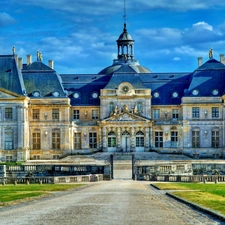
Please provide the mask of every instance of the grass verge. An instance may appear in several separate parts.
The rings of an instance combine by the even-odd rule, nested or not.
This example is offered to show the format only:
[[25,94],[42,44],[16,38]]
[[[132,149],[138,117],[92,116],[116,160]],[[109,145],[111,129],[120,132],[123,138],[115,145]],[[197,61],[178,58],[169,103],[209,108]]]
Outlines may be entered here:
[[158,184],[154,184],[154,185],[163,190],[174,190],[172,193],[177,196],[202,206],[219,212],[225,215],[225,184],[216,184],[212,183],[208,184],[198,183],[156,183]]
[[83,184],[42,184],[44,185],[36,184],[27,185],[23,184],[20,184],[16,185],[10,185],[0,186],[0,206],[10,205],[11,204],[17,203],[21,201],[26,201],[34,199],[36,197],[41,197],[49,195],[53,192],[61,191],[65,191],[75,189],[85,185]]

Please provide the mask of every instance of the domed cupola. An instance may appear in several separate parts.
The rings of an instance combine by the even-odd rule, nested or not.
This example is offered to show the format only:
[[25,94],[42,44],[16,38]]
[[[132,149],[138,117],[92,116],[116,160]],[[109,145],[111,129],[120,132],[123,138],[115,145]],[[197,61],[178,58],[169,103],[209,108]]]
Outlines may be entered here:
[[126,27],[126,23],[124,23],[124,27],[123,32],[119,37],[118,41],[117,39],[118,53],[118,59],[128,60],[130,59],[134,59],[134,41],[131,36],[127,31]]

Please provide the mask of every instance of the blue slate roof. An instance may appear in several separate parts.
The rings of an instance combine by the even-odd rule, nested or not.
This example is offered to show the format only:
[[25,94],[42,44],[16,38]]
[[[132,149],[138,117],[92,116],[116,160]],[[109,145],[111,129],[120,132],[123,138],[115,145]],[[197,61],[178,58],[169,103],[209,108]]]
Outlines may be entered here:
[[[100,104],[100,99],[98,98],[92,98],[92,93],[96,92],[99,96],[100,94],[100,89],[102,89],[106,86],[109,81],[111,77],[112,76],[108,76],[96,74],[61,74],[62,82],[64,89],[68,92],[68,96],[71,100],[71,105],[75,106],[76,105],[81,105],[90,106],[88,105],[99,106]],[[74,98],[73,94],[75,93],[79,93],[81,97],[77,98]]]
[[25,88],[23,80],[22,75],[16,64],[16,61],[13,55],[0,55],[0,87],[10,91],[18,94],[23,95],[25,94]]
[[[190,73],[151,73],[149,74],[139,74],[141,80],[146,87],[147,88],[151,89],[152,98],[151,101],[152,105],[177,105],[181,104],[181,99],[183,96],[186,89],[188,89],[190,82]],[[179,93],[178,94],[178,97],[175,98],[171,95],[175,92]],[[159,93],[159,97],[154,97],[154,96],[155,91]]]
[[106,85],[105,89],[114,89],[118,88],[119,85],[123,82],[128,82],[136,89],[146,89],[145,85],[142,82],[138,74],[134,73],[114,73],[111,78],[107,85]]
[[138,73],[150,73],[151,71],[145,67],[141,66],[138,62],[137,60],[128,60],[127,62],[121,59],[122,60],[114,60],[114,61],[113,65],[107,67],[101,71],[100,70],[99,74],[106,75],[112,75],[114,73],[120,72],[129,73],[133,73],[131,72]]
[[218,95],[220,96],[224,94],[225,86],[225,65],[218,61],[214,59],[210,59],[205,63],[194,71],[191,76],[191,80],[190,85],[186,94],[186,96],[193,96],[191,92],[195,89],[199,91],[199,95],[197,96],[212,96],[212,90],[216,90],[215,89],[219,91]]
[[55,91],[59,92],[59,97],[66,97],[64,90],[62,85],[60,76],[56,73],[56,71],[47,66],[40,61],[36,61],[31,64],[24,67],[22,71],[23,78],[27,93],[29,97],[34,97],[32,93],[35,91],[39,92],[41,96],[39,97],[55,97],[51,94]]

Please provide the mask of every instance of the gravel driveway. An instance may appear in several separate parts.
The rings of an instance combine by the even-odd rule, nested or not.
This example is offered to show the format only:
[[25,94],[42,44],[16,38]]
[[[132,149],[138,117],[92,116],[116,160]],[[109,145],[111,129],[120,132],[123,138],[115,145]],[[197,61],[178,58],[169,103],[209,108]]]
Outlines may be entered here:
[[50,197],[45,198],[0,209],[0,224],[5,225],[9,224],[16,225],[62,225],[66,224],[81,225],[161,225],[205,224],[203,225],[223,224],[206,215],[199,213],[184,205],[166,196],[163,191],[156,190],[149,186],[150,182],[144,182],[128,180],[115,180],[95,183],[90,183],[88,187],[75,191],[63,192],[57,193]]

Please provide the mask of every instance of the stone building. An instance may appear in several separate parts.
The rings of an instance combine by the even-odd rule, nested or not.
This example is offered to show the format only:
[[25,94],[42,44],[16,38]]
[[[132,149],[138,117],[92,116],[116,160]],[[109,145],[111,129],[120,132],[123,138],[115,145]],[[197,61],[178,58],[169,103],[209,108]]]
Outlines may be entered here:
[[213,53],[210,51],[209,60],[202,64],[203,59],[199,58],[199,66],[195,71],[187,73],[154,73],[139,64],[134,55],[134,41],[127,31],[125,23],[122,33],[117,40],[118,54],[112,65],[104,69],[97,74],[58,74],[53,67],[53,61],[49,61],[48,66],[43,63],[41,53],[37,51],[37,58],[33,63],[31,55],[27,55],[27,63],[23,64],[22,59],[16,55],[13,48],[13,55],[0,55],[0,161],[21,161],[43,159],[56,159],[72,154],[102,151],[107,152],[149,152],[154,151],[160,153],[182,154],[197,158],[224,158],[225,154],[225,114],[224,110],[225,68],[223,54],[219,62],[213,58]]

